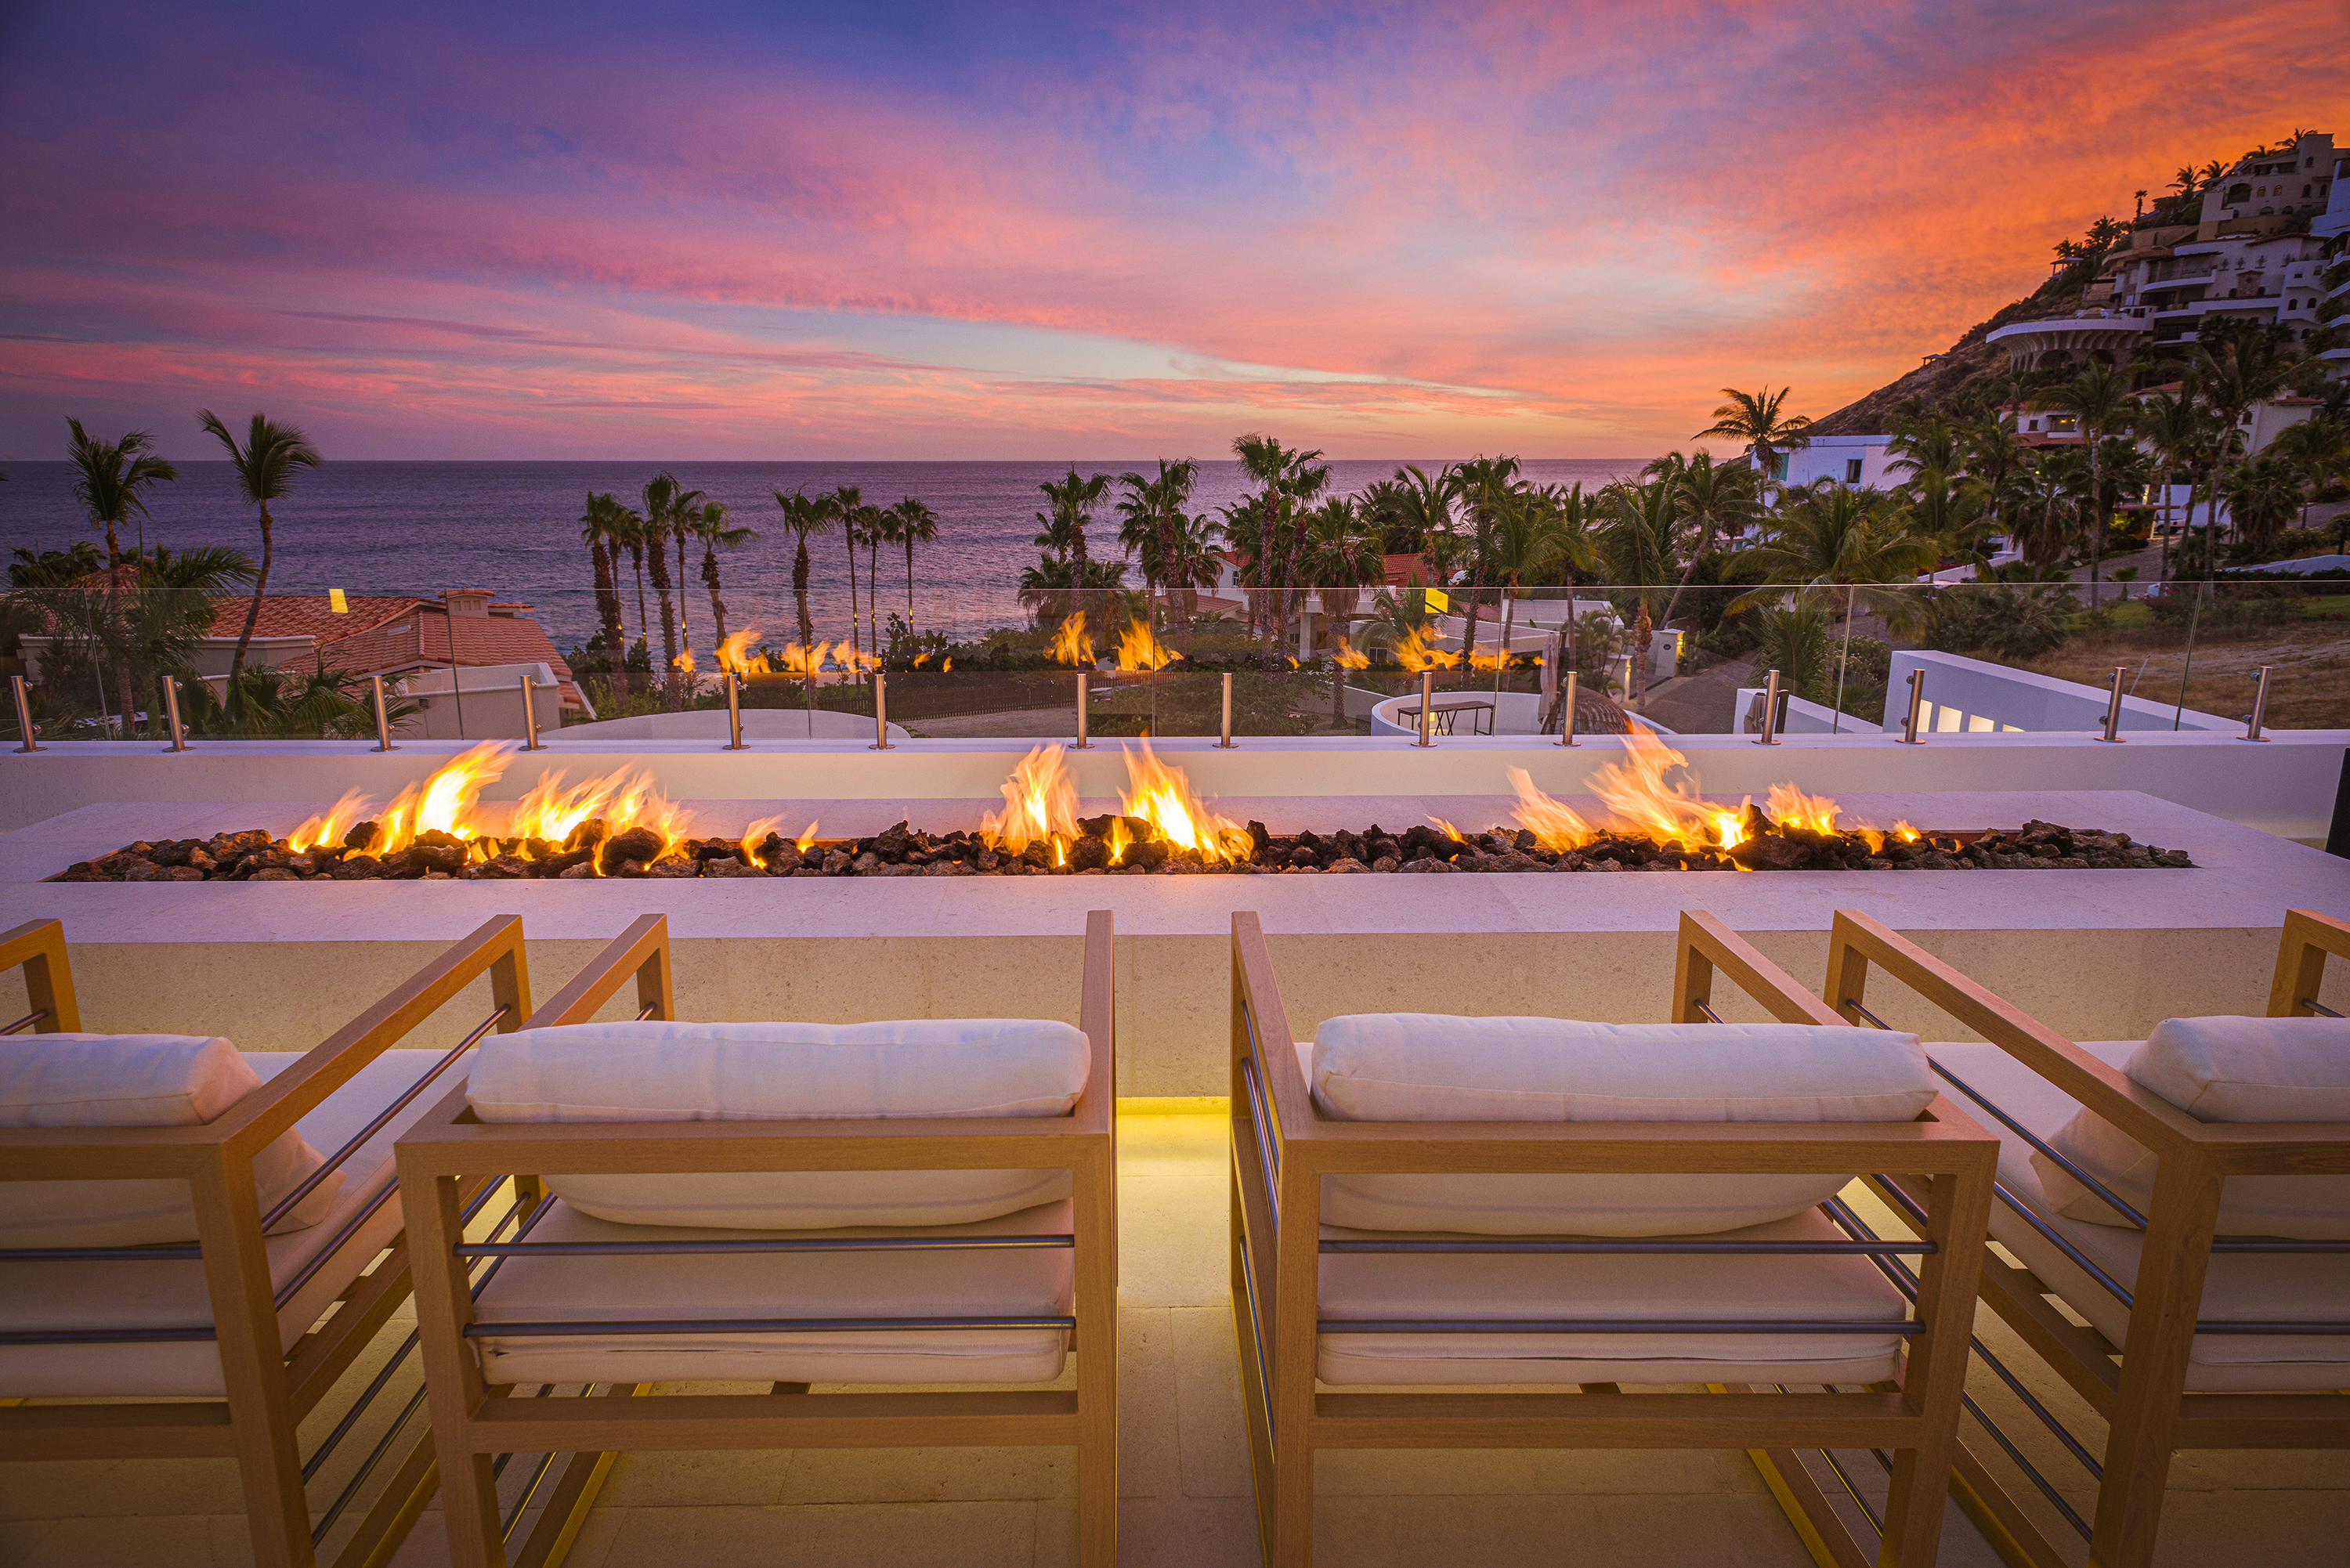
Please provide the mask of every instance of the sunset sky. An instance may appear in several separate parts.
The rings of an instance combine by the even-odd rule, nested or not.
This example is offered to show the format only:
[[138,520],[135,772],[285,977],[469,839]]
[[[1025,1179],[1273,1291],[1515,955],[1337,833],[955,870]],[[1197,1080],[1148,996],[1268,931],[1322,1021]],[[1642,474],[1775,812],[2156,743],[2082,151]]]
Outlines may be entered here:
[[2350,140],[2338,0],[2259,4],[1689,4],[1305,7],[583,5],[343,7],[16,2],[0,7],[0,456],[61,457],[68,413],[102,428],[153,427],[169,455],[202,457],[193,409],[291,418],[342,458],[1118,458],[1222,453],[1236,431],[1262,428],[1341,456],[1617,456],[1685,445],[1725,385],[1794,384],[1793,408],[1822,415],[1904,370],[2044,276],[2051,244],[2196,164],[2307,126]]

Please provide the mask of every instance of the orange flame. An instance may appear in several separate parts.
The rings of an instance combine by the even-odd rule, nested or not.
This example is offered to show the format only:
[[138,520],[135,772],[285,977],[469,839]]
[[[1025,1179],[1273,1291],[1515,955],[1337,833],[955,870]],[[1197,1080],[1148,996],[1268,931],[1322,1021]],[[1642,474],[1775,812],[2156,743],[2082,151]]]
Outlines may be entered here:
[[1455,669],[1460,663],[1459,654],[1442,650],[1435,646],[1432,625],[1426,621],[1407,629],[1395,639],[1392,650],[1399,664],[1406,670],[1415,673],[1432,669]]
[[1336,645],[1332,656],[1335,664],[1343,669],[1360,670],[1368,668],[1370,661],[1369,656],[1353,649],[1343,634],[1336,639]]
[[1430,815],[1428,820],[1454,841],[1459,842],[1465,842],[1465,836],[1456,827],[1448,821]]
[[1105,836],[1109,848],[1109,865],[1121,865],[1124,851],[1133,840],[1126,826],[1126,818],[1122,815],[1113,815],[1108,822]]
[[1684,784],[1667,782],[1666,774],[1687,765],[1685,756],[1659,740],[1654,732],[1637,724],[1624,737],[1627,756],[1622,763],[1601,766],[1592,776],[1593,792],[1607,805],[1618,826],[1647,833],[1659,841],[1679,840],[1695,846],[1717,841],[1719,818],[1730,814],[1725,806],[1704,800]]
[[1833,798],[1810,794],[1791,783],[1773,784],[1766,797],[1765,811],[1777,823],[1806,828],[1825,835],[1835,833],[1839,808]]
[[[660,794],[649,774],[624,769],[565,789],[561,771],[542,774],[536,784],[515,804],[508,829],[508,836],[565,843],[579,825],[593,818],[607,821],[613,835],[645,826],[660,835],[665,842],[656,859],[674,852],[690,834],[691,819],[682,809]],[[772,822],[757,829],[761,839]]]
[[312,816],[301,824],[289,837],[290,850],[297,852],[320,845],[339,846],[349,828],[363,816],[369,802],[359,791],[348,792],[323,815]]
[[[852,675],[879,669],[879,660],[874,656],[846,643],[833,643],[829,649],[830,656],[837,669]],[[817,653],[820,658],[825,650],[820,647]]]
[[794,841],[795,848],[804,852],[816,842],[818,819],[812,819],[802,834]]
[[1048,656],[1057,663],[1080,668],[1093,665],[1096,661],[1094,645],[1087,631],[1086,617],[1081,610],[1072,614],[1061,622],[1047,649]]
[[1030,842],[1051,837],[1058,855],[1064,838],[1074,839],[1078,834],[1075,817],[1076,794],[1059,744],[1044,744],[1033,749],[1001,786],[1006,808],[1000,817],[992,812],[983,815],[981,831],[990,844],[1014,855],[1023,853]]
[[1740,813],[1721,812],[1714,817],[1714,826],[1719,838],[1719,847],[1726,850],[1736,846],[1746,840],[1742,806]]
[[[1525,770],[1513,766],[1506,771],[1518,800],[1513,815],[1521,827],[1533,831],[1540,846],[1555,852],[1578,848],[1593,841],[1598,835],[1573,810],[1534,786]],[[1457,839],[1460,836],[1448,826],[1445,830]]]
[[822,667],[831,646],[821,640],[809,649],[795,642],[785,645],[772,664],[762,655],[757,657],[757,667],[749,672],[768,672],[795,677],[804,677],[817,672]]
[[445,763],[419,784],[412,783],[404,788],[380,819],[379,836],[369,845],[368,853],[380,857],[408,847],[422,832],[437,830],[461,839],[473,838],[479,831],[471,819],[482,788],[502,776],[509,742],[493,742],[480,743]]
[[764,870],[768,868],[770,863],[759,854],[760,846],[783,819],[779,816],[771,816],[753,822],[746,829],[740,842],[742,856],[745,862],[756,868]]
[[1206,863],[1245,860],[1253,854],[1254,843],[1247,830],[1209,809],[1192,792],[1184,771],[1158,761],[1147,740],[1124,753],[1128,774],[1128,787],[1122,794],[1121,811],[1151,823],[1158,837],[1194,852]]
[[1175,651],[1165,647],[1143,621],[1136,618],[1121,637],[1116,655],[1118,667],[1121,671],[1154,671],[1174,661],[1179,656]]
[[1921,836],[1918,830],[1906,820],[1897,819],[1893,831],[1896,836],[1908,842],[1914,842],[1919,839]]
[[688,646],[672,661],[672,667],[681,673],[690,677],[696,673],[696,662],[691,649]]
[[758,634],[754,626],[729,635],[720,645],[716,656],[721,670],[741,677],[774,673],[770,661],[764,652],[755,649],[753,645]]

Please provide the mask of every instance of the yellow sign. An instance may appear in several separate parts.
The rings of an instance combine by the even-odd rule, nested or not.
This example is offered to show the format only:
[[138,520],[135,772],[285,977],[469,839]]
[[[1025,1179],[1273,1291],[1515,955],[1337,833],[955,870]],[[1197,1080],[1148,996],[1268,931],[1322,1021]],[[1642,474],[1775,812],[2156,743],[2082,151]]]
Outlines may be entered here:
[[330,612],[338,615],[348,613],[348,608],[346,592],[343,588],[331,588],[329,594]]
[[1445,591],[1433,587],[1426,589],[1425,599],[1427,607],[1431,611],[1441,613],[1449,610],[1450,606],[1449,596]]

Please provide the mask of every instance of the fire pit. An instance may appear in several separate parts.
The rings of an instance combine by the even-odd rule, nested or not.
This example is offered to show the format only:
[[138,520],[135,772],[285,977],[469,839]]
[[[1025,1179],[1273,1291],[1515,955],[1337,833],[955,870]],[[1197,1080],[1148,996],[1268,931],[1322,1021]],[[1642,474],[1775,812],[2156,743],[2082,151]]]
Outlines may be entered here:
[[2134,841],[2129,834],[2031,821],[2012,830],[1932,829],[1844,822],[1835,802],[1783,784],[1733,806],[1700,797],[1680,754],[1647,732],[1632,732],[1624,762],[1599,769],[1591,782],[1607,817],[1595,824],[1509,769],[1517,797],[1514,824],[1468,833],[1437,818],[1393,831],[1379,825],[1279,835],[1221,816],[1194,795],[1183,773],[1157,760],[1146,742],[1125,753],[1130,781],[1118,812],[1079,818],[1076,794],[1057,745],[1035,747],[1003,784],[1003,810],[988,814],[977,831],[924,832],[903,821],[871,837],[822,837],[814,821],[790,837],[772,816],[734,836],[696,836],[687,814],[629,769],[566,788],[560,772],[543,775],[496,832],[478,807],[481,788],[501,776],[508,753],[496,744],[474,747],[370,815],[369,801],[351,794],[281,840],[261,828],[182,840],[139,841],[58,873],[57,881],[332,880],[1227,874],[1232,875],[1690,871],[2116,869],[2192,867],[2189,854]]

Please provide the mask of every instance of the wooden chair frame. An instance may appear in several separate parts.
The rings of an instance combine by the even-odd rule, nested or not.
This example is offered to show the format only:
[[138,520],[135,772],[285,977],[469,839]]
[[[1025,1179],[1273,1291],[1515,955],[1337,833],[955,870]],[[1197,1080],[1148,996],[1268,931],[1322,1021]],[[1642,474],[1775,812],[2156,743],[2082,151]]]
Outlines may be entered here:
[[[191,1247],[40,1249],[0,1257],[0,1266],[37,1269],[42,1262],[87,1258],[202,1261],[227,1397],[198,1401],[16,1405],[0,1409],[0,1460],[223,1456],[237,1461],[255,1563],[262,1568],[311,1568],[317,1552],[296,1430],[411,1293],[407,1238],[395,1236],[386,1255],[346,1289],[331,1312],[285,1352],[264,1238],[266,1225],[298,1198],[298,1191],[263,1215],[253,1167],[257,1154],[477,979],[488,976],[495,1011],[408,1095],[411,1099],[492,1028],[515,1030],[530,1009],[521,920],[512,915],[491,919],[214,1121],[197,1127],[0,1128],[0,1180],[185,1179],[192,1188],[199,1240]],[[79,1024],[61,924],[53,920],[26,923],[0,937],[0,969],[22,967],[35,1012],[5,1031],[73,1032]],[[337,1562],[339,1568],[388,1563],[434,1489],[429,1433],[417,1438]],[[18,1343],[120,1342],[189,1335],[180,1329],[162,1335],[138,1331],[23,1336]],[[328,1512],[321,1539],[376,1466],[370,1459]],[[322,1177],[365,1142],[365,1134],[330,1158]],[[326,1440],[313,1462],[349,1430],[346,1424]],[[346,1239],[331,1242],[321,1258],[335,1255]]]
[[[1080,1023],[1093,1052],[1087,1086],[1069,1117],[532,1124],[481,1124],[457,1090],[399,1144],[402,1192],[416,1248],[417,1298],[453,1563],[463,1568],[500,1566],[524,1506],[502,1519],[492,1456],[517,1452],[571,1455],[518,1559],[525,1568],[559,1562],[617,1451],[966,1446],[1074,1446],[1077,1450],[1079,1560],[1090,1568],[1112,1568],[1116,1555],[1117,1248],[1112,916],[1097,910],[1087,919]],[[1074,1189],[1075,1309],[1072,1326],[1079,1366],[1076,1389],[809,1395],[802,1384],[778,1384],[771,1394],[629,1397],[647,1386],[611,1386],[609,1398],[500,1398],[467,1342],[476,1332],[468,1272],[455,1249],[462,1241],[461,1180],[515,1177],[533,1208],[507,1251],[528,1251],[523,1238],[547,1203],[536,1179],[544,1173],[979,1169],[1068,1169]],[[530,1021],[533,1027],[585,1022],[633,978],[642,1017],[674,1018],[665,919],[639,919]],[[790,1241],[755,1241],[744,1247],[788,1251]]]
[[[2040,1279],[1985,1249],[1979,1285],[1983,1301],[2110,1425],[2088,1554],[2098,1568],[2142,1568],[2152,1562],[2171,1457],[2178,1449],[2350,1449],[2350,1395],[2186,1393],[2185,1385],[2206,1273],[2215,1251],[2341,1252],[2344,1243],[2259,1241],[2216,1235],[2220,1194],[2230,1175],[2350,1173],[2350,1128],[2339,1123],[2207,1123],[2197,1120],[1866,915],[1850,910],[1836,913],[1823,995],[1855,1021],[1877,1022],[1866,1006],[1866,978],[1875,965],[2157,1154],[2157,1171],[2135,1289],[2115,1294],[2131,1312],[2125,1346],[2059,1313]],[[2270,1016],[2307,1016],[2326,1011],[2315,1002],[2327,955],[2350,959],[2350,923],[2312,910],[2287,912],[2268,1007]],[[1986,1511],[1977,1519],[2010,1563],[2060,1568],[2064,1562],[1961,1442],[1960,1474]],[[2126,1215],[2133,1207],[2077,1168],[2074,1173]],[[2078,1450],[2078,1446],[2036,1402],[2030,1407]],[[2026,1465],[2044,1493],[2054,1490]]]
[[[1774,1490],[1816,1555],[1923,1568],[1933,1562],[1963,1387],[1975,1270],[1991,1204],[1997,1141],[1942,1097],[1913,1123],[1361,1123],[1324,1118],[1310,1098],[1257,915],[1233,916],[1231,1103],[1232,1133],[1232,1289],[1261,1534],[1267,1563],[1295,1568],[1311,1563],[1315,1454],[1326,1448],[1743,1448],[1780,1463]],[[1904,1381],[1857,1393],[1712,1392],[1628,1395],[1610,1387],[1576,1393],[1322,1393],[1315,1385],[1321,1178],[1346,1172],[1910,1172],[1927,1179],[1919,1243],[1835,1243],[1838,1251],[1923,1254],[1913,1284],[1916,1313]],[[1676,1022],[1718,1021],[1710,1003],[1714,976],[1725,975],[1783,1023],[1841,1023],[1823,1003],[1711,916],[1690,910],[1680,920],[1673,1012]],[[1798,1447],[1898,1449],[1883,1540],[1866,1553],[1789,1452]],[[1617,1250],[1604,1244],[1528,1238],[1525,1251]]]

